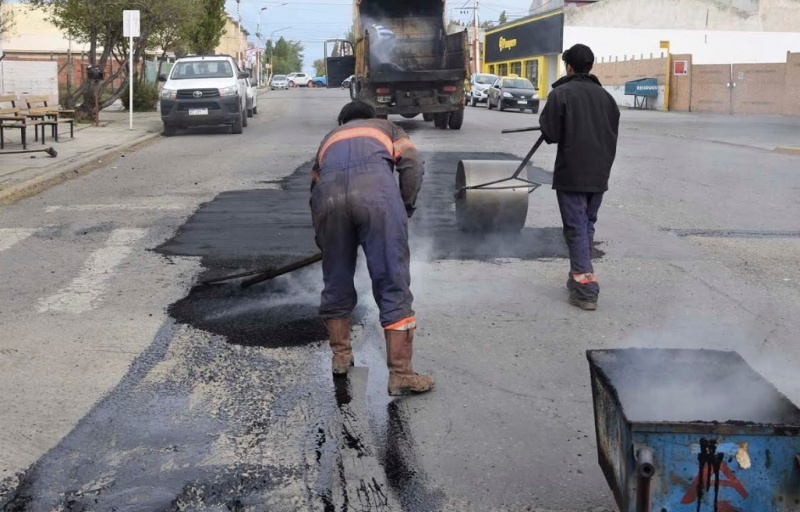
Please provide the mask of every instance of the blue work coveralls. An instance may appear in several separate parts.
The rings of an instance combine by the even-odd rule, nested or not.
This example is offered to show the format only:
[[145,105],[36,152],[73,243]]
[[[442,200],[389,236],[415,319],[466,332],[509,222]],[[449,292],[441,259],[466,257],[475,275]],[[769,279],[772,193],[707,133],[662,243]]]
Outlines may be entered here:
[[[380,321],[385,330],[401,330],[414,326],[413,296],[410,290],[410,256],[408,240],[408,219],[413,214],[424,173],[424,164],[416,148],[403,129],[386,120],[376,119],[352,120],[334,130],[323,140],[318,152],[312,175],[311,209],[317,242],[322,251],[324,287],[321,297],[320,316],[324,319],[349,318],[357,303],[357,295],[354,283],[358,246],[363,247],[373,287],[373,294],[380,311]],[[396,168],[399,174],[399,184],[393,172]]]

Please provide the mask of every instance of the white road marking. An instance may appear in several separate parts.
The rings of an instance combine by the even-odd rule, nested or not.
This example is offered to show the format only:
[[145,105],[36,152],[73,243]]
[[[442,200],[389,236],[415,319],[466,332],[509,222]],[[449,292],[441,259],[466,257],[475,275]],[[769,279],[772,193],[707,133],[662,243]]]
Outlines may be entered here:
[[152,204],[140,203],[138,204],[98,204],[49,206],[44,210],[48,213],[53,213],[61,211],[74,212],[88,212],[111,211],[175,211],[187,208],[186,206],[178,204],[160,204],[156,203]]
[[112,232],[104,247],[93,252],[85,262],[77,277],[65,288],[61,289],[55,294],[39,301],[38,312],[57,311],[79,314],[89,311],[95,308],[104,291],[106,282],[113,277],[113,271],[132,251],[134,243],[146,234],[146,229],[120,229]]
[[0,229],[0,252],[4,251],[25,240],[34,234],[38,230],[34,229],[18,229],[14,228],[12,229]]

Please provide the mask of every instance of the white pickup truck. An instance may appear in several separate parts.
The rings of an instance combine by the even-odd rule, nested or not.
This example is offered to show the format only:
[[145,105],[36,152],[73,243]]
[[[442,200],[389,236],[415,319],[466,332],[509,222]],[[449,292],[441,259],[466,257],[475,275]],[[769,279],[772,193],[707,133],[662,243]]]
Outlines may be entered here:
[[298,72],[294,72],[287,75],[289,81],[290,87],[296,86],[299,87],[307,87],[312,79],[313,77],[304,73]]

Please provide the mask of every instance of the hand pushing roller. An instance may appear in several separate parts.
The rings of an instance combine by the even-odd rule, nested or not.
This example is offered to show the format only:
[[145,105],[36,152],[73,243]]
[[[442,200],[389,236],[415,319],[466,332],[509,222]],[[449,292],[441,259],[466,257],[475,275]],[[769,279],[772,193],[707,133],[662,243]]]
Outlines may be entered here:
[[[542,185],[519,176],[525,170],[534,154],[544,141],[542,135],[520,164],[514,161],[463,160],[459,162],[456,178],[456,189],[455,198],[458,229],[465,231],[520,231],[524,226],[528,209],[528,196]],[[516,133],[541,130],[539,126],[521,129],[503,130],[502,133]]]

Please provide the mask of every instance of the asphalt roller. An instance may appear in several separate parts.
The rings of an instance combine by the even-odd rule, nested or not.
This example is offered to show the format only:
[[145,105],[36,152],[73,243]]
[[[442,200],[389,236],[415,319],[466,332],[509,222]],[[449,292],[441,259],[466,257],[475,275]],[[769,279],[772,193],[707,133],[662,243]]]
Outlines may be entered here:
[[[542,185],[520,176],[544,141],[541,135],[535,144],[522,161],[463,160],[459,162],[456,176],[455,201],[458,230],[469,232],[519,232],[524,226],[528,211],[529,195]],[[540,126],[520,129],[502,130],[503,134],[538,131]]]

